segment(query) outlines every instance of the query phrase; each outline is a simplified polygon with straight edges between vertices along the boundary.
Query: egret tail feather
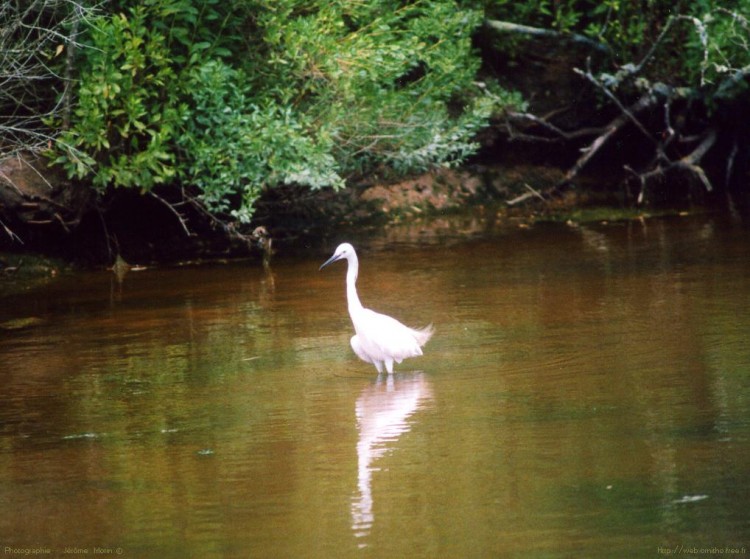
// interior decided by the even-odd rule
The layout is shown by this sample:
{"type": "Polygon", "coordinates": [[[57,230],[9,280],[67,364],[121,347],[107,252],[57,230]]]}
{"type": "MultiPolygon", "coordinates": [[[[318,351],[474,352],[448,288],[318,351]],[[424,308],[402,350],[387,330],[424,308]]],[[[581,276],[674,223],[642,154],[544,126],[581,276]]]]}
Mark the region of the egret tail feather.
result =
{"type": "Polygon", "coordinates": [[[434,333],[434,328],[432,324],[429,325],[421,329],[412,329],[412,332],[419,346],[423,346],[427,343],[434,333]]]}

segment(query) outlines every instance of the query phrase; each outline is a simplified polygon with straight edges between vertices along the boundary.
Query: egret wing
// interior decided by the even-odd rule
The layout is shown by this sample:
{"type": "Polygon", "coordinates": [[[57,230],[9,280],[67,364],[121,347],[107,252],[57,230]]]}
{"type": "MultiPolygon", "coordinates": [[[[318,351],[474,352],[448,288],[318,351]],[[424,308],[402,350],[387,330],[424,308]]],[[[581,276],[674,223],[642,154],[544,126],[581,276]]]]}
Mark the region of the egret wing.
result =
{"type": "Polygon", "coordinates": [[[364,308],[353,320],[359,338],[361,349],[372,358],[380,361],[391,359],[400,362],[405,358],[422,355],[421,346],[428,340],[432,333],[431,327],[421,330],[416,330],[408,327],[392,317],[364,308]]]}

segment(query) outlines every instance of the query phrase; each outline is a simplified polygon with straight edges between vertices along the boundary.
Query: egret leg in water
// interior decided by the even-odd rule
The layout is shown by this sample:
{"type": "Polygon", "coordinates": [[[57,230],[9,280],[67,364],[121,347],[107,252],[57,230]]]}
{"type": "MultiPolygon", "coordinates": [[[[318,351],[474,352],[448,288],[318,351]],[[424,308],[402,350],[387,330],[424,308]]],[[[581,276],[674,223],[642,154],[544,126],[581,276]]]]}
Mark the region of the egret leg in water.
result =
{"type": "Polygon", "coordinates": [[[406,326],[394,318],[363,307],[357,294],[356,283],[358,272],[358,260],[354,247],[347,242],[338,246],[331,258],[321,265],[320,270],[330,264],[339,260],[346,259],[348,264],[346,280],[348,309],[356,333],[351,339],[351,346],[356,355],[365,362],[372,363],[381,374],[384,366],[388,373],[393,373],[394,362],[399,363],[406,358],[422,355],[421,347],[427,343],[433,333],[432,324],[422,329],[414,329],[406,326]]]}

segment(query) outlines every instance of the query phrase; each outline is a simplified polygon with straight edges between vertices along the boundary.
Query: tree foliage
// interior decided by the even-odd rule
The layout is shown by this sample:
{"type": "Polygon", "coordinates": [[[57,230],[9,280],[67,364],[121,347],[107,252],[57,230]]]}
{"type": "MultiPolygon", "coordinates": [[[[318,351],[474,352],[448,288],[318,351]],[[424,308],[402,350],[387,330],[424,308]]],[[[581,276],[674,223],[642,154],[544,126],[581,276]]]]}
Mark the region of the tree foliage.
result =
{"type": "MultiPolygon", "coordinates": [[[[630,199],[633,184],[640,186],[634,199],[639,203],[659,196],[677,201],[691,199],[694,192],[712,192],[718,179],[729,189],[740,184],[750,152],[746,128],[737,125],[738,117],[746,112],[750,97],[747,86],[750,79],[750,0],[644,1],[537,0],[522,4],[499,0],[484,0],[486,12],[501,20],[492,20],[488,28],[497,32],[500,38],[495,48],[512,53],[523,47],[522,37],[535,36],[553,37],[561,45],[569,39],[596,51],[597,57],[590,56],[570,70],[585,79],[599,95],[600,104],[610,110],[600,111],[609,121],[576,130],[562,129],[554,119],[558,110],[550,110],[551,118],[525,113],[512,115],[527,140],[573,142],[587,136],[594,138],[580,150],[581,155],[560,181],[546,191],[553,193],[576,178],[581,169],[622,131],[631,129],[651,147],[651,156],[642,161],[622,151],[623,190],[630,199]],[[711,160],[711,173],[704,169],[704,159],[711,160]],[[524,24],[507,23],[506,18],[524,24]]],[[[514,131],[514,123],[507,119],[507,128],[514,131]]],[[[529,199],[525,193],[512,202],[529,199]]]]}
{"type": "Polygon", "coordinates": [[[105,188],[110,185],[149,189],[156,184],[167,182],[175,176],[175,160],[171,145],[179,130],[183,107],[173,85],[178,78],[164,35],[151,25],[146,7],[136,7],[127,15],[123,13],[110,17],[98,17],[89,29],[91,45],[86,49],[77,96],[78,100],[73,125],[60,136],[59,144],[65,151],[57,161],[65,164],[71,175],[90,178],[96,187],[105,188]]]}
{"type": "MultiPolygon", "coordinates": [[[[509,0],[480,0],[488,17],[552,29],[564,34],[579,33],[599,42],[609,50],[611,68],[617,68],[648,58],[648,67],[640,69],[643,76],[676,86],[699,89],[712,84],[716,86],[739,71],[748,74],[750,61],[750,0],[645,0],[634,2],[627,0],[537,0],[522,3],[509,0]]],[[[739,80],[735,80],[735,85],[741,85],[739,80]]]]}
{"type": "MultiPolygon", "coordinates": [[[[471,44],[474,33],[485,19],[503,20],[583,37],[602,46],[610,57],[587,78],[613,98],[632,101],[644,93],[662,95],[669,113],[676,99],[691,99],[682,106],[714,107],[728,100],[746,99],[750,67],[750,0],[529,0],[371,0],[108,0],[98,3],[81,0],[0,1],[0,154],[51,147],[51,157],[73,177],[104,192],[117,187],[150,191],[161,184],[221,220],[248,222],[263,190],[291,183],[314,189],[343,186],[347,180],[374,172],[400,174],[461,162],[476,149],[475,134],[506,107],[523,107],[523,101],[483,76],[480,82],[481,60],[471,44]]],[[[512,48],[497,51],[510,58],[512,48]]]]}
{"type": "Polygon", "coordinates": [[[76,118],[59,139],[57,160],[73,176],[90,181],[99,188],[132,187],[148,190],[159,184],[179,184],[210,211],[248,222],[262,190],[289,182],[314,188],[343,186],[345,178],[381,167],[403,173],[461,161],[477,148],[473,138],[495,110],[517,100],[510,95],[478,86],[475,79],[480,62],[471,45],[471,34],[481,21],[481,12],[459,8],[451,0],[420,0],[406,3],[381,0],[370,3],[288,0],[147,0],[143,2],[120,0],[116,11],[101,14],[88,29],[89,46],[82,57],[76,118]]]}

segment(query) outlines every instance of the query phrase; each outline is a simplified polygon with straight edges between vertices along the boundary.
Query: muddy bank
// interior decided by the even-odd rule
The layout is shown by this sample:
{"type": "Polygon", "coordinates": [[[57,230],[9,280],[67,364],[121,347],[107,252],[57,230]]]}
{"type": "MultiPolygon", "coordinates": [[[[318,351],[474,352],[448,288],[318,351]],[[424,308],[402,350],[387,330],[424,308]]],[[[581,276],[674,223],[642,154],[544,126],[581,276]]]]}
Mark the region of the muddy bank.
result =
{"type": "Polygon", "coordinates": [[[157,192],[158,196],[120,188],[102,196],[85,186],[67,181],[37,157],[18,157],[5,161],[0,169],[0,251],[17,254],[36,253],[82,264],[111,266],[118,254],[127,261],[136,263],[173,262],[196,258],[263,257],[263,240],[252,232],[261,225],[279,247],[326,235],[337,229],[375,227],[420,216],[444,216],[466,212],[477,206],[496,204],[550,183],[560,176],[559,169],[518,165],[508,168],[475,165],[457,169],[440,169],[391,183],[375,181],[357,183],[337,192],[325,189],[313,192],[304,188],[285,186],[269,190],[259,201],[253,224],[240,236],[225,226],[209,220],[187,208],[179,217],[163,200],[169,196],[169,191],[157,192]]]}
{"type": "MultiPolygon", "coordinates": [[[[360,182],[340,191],[324,190],[316,191],[290,186],[271,189],[259,201],[253,225],[241,237],[200,215],[186,211],[181,220],[157,197],[125,189],[115,190],[103,197],[83,186],[67,182],[39,167],[19,160],[0,174],[0,194],[3,198],[0,219],[6,231],[0,231],[0,253],[7,254],[0,263],[0,279],[12,277],[22,268],[24,253],[59,258],[46,268],[59,271],[61,261],[78,265],[111,268],[118,259],[130,265],[152,265],[227,258],[251,258],[261,264],[269,255],[268,250],[294,252],[338,236],[401,224],[412,224],[423,232],[423,236],[440,236],[440,231],[464,231],[468,236],[490,223],[506,220],[510,227],[524,227],[540,220],[611,220],[642,215],[644,209],[629,210],[622,193],[601,175],[585,177],[575,186],[550,195],[548,186],[558,183],[565,174],[559,167],[524,164],[520,157],[502,166],[475,164],[456,169],[439,169],[395,182],[360,182]],[[591,207],[604,208],[588,214],[591,207]]],[[[45,268],[37,276],[49,276],[45,268]]]]}

